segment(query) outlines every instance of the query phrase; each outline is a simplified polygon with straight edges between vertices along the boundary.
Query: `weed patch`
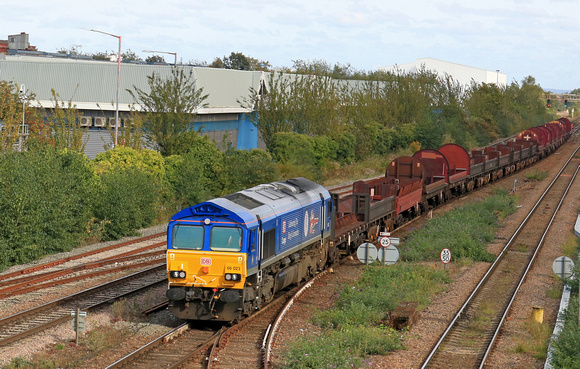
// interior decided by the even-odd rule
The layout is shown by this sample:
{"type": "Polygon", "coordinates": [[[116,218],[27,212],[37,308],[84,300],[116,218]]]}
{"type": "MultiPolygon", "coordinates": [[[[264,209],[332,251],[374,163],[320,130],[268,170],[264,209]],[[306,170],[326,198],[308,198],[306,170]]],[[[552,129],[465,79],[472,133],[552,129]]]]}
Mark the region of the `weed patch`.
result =
{"type": "Polygon", "coordinates": [[[287,364],[282,368],[319,368],[323,367],[338,368],[364,367],[364,357],[368,355],[381,354],[402,348],[400,333],[383,324],[388,318],[388,312],[393,310],[403,301],[417,301],[419,307],[426,306],[430,297],[444,290],[445,284],[451,281],[444,270],[436,270],[427,266],[411,263],[400,263],[391,266],[375,265],[368,266],[354,286],[345,286],[336,296],[334,308],[318,312],[313,318],[313,323],[325,329],[320,337],[299,338],[284,355],[287,364]]]}
{"type": "Polygon", "coordinates": [[[451,211],[439,217],[433,219],[424,227],[414,232],[407,239],[401,251],[401,259],[407,261],[431,261],[438,260],[442,249],[447,247],[451,250],[454,260],[461,259],[469,259],[475,261],[493,261],[496,257],[486,251],[487,244],[493,242],[498,226],[498,221],[508,215],[513,213],[516,209],[514,197],[508,195],[508,191],[497,191],[494,195],[482,201],[476,202],[451,211]]]}
{"type": "Polygon", "coordinates": [[[530,354],[535,358],[539,360],[545,360],[551,331],[549,325],[540,323],[539,323],[531,319],[524,322],[524,327],[528,334],[518,339],[515,349],[516,352],[530,354]]]}
{"type": "Polygon", "coordinates": [[[119,345],[130,336],[131,330],[127,327],[105,326],[100,326],[86,333],[81,339],[79,346],[71,342],[58,342],[51,345],[48,350],[36,354],[29,360],[22,358],[15,358],[8,364],[3,367],[3,369],[21,369],[28,368],[41,369],[64,368],[81,368],[85,362],[105,351],[119,345]]]}
{"type": "Polygon", "coordinates": [[[535,169],[534,169],[530,171],[525,175],[525,180],[528,181],[540,181],[548,177],[548,172],[546,171],[542,171],[535,169]]]}

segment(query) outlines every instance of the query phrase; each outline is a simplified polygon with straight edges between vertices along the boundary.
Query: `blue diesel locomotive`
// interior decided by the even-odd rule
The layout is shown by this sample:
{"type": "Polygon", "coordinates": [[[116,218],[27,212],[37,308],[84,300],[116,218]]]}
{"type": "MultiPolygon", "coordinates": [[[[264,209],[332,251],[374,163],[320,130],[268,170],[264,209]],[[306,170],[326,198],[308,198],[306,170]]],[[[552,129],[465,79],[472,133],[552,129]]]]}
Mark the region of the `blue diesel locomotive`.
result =
{"type": "Polygon", "coordinates": [[[190,207],[174,215],[168,226],[167,268],[169,287],[166,294],[169,300],[169,309],[176,316],[182,319],[232,321],[248,315],[270,301],[276,292],[313,275],[338,256],[329,243],[332,221],[332,201],[329,193],[323,186],[304,178],[294,178],[286,181],[264,184],[190,207]]]}

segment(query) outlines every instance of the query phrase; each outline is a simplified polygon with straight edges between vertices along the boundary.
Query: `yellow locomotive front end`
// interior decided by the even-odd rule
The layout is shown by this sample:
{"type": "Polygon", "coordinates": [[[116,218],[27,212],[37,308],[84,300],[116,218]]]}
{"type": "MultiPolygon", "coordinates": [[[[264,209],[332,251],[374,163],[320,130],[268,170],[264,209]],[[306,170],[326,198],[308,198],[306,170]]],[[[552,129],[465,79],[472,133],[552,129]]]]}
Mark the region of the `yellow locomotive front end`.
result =
{"type": "Polygon", "coordinates": [[[167,267],[168,289],[166,293],[169,300],[169,310],[177,317],[189,320],[219,320],[230,321],[240,317],[243,303],[244,286],[247,278],[246,255],[242,250],[244,230],[240,225],[228,224],[207,221],[197,222],[190,221],[177,223],[172,225],[169,239],[170,245],[167,251],[167,267]]]}

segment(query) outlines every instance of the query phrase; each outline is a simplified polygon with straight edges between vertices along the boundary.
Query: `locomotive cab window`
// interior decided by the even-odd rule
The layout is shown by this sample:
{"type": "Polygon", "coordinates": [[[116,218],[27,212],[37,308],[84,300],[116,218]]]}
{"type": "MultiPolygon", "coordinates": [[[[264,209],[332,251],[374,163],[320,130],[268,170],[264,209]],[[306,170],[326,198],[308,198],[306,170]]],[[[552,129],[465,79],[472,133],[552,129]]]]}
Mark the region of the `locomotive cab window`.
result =
{"type": "Polygon", "coordinates": [[[204,229],[202,226],[184,225],[178,224],[173,227],[173,231],[172,246],[175,249],[187,249],[200,250],[203,248],[204,234],[204,229]]]}
{"type": "Polygon", "coordinates": [[[235,227],[212,227],[211,232],[210,248],[214,251],[231,251],[236,252],[241,250],[242,246],[242,229],[235,227]]]}

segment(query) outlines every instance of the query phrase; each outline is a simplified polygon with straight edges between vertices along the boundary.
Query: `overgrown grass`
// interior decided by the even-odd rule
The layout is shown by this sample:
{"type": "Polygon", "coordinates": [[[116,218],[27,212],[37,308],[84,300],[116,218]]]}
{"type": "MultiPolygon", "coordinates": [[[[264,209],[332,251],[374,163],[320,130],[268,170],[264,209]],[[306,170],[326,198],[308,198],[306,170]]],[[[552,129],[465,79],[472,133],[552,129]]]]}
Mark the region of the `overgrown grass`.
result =
{"type": "Polygon", "coordinates": [[[575,235],[571,234],[566,241],[562,246],[562,251],[564,256],[567,256],[575,260],[578,254],[578,246],[580,243],[580,239],[578,239],[575,235]]]}
{"type": "Polygon", "coordinates": [[[78,346],[71,341],[63,342],[58,342],[51,345],[49,349],[33,355],[31,359],[26,359],[22,357],[15,358],[8,364],[3,367],[3,369],[20,369],[27,368],[41,369],[64,368],[82,368],[87,362],[101,353],[114,347],[119,345],[129,337],[132,332],[128,327],[122,326],[107,326],[109,325],[95,328],[83,335],[78,346]]]}
{"type": "Polygon", "coordinates": [[[382,354],[402,348],[397,333],[391,329],[384,326],[378,327],[344,326],[342,330],[328,330],[323,336],[314,338],[300,339],[293,344],[291,349],[285,355],[288,363],[283,368],[294,368],[298,369],[309,368],[354,368],[368,367],[368,364],[364,365],[364,359],[365,355],[382,354]]]}
{"type": "Polygon", "coordinates": [[[368,355],[383,354],[390,351],[402,349],[400,334],[385,325],[388,312],[393,310],[403,301],[417,301],[419,308],[426,306],[430,297],[442,291],[451,280],[443,269],[436,270],[427,266],[411,263],[400,263],[391,266],[373,265],[367,267],[354,286],[347,286],[335,296],[335,306],[331,309],[318,312],[313,319],[313,323],[324,329],[321,336],[300,338],[291,345],[291,349],[284,354],[286,364],[282,368],[348,368],[364,366],[364,357],[368,355]]]}
{"type": "Polygon", "coordinates": [[[528,334],[519,338],[516,345],[515,352],[531,354],[535,358],[539,360],[545,360],[547,352],[551,330],[549,325],[540,323],[530,319],[523,323],[528,334]]]}
{"type": "Polygon", "coordinates": [[[533,169],[528,172],[525,176],[526,180],[528,181],[537,180],[535,181],[540,181],[548,177],[548,172],[546,171],[541,171],[537,169],[533,169]]]}
{"type": "Polygon", "coordinates": [[[499,221],[516,210],[515,199],[504,190],[498,190],[490,197],[484,200],[469,204],[465,206],[451,211],[440,217],[434,218],[423,228],[414,232],[405,242],[405,246],[401,251],[401,260],[412,261],[430,261],[439,260],[441,249],[450,248],[454,259],[468,259],[476,261],[493,261],[495,256],[487,252],[487,244],[494,240],[499,221]]]}

